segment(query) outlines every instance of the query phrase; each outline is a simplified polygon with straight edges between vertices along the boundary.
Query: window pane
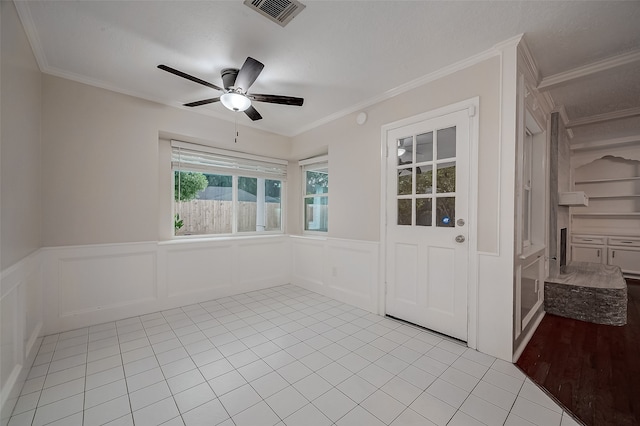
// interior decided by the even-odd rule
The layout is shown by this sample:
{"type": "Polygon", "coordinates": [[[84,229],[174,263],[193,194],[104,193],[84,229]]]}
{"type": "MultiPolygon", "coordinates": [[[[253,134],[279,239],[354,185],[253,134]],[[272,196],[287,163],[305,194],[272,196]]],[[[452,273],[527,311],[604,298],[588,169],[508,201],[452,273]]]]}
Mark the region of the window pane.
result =
{"type": "Polygon", "coordinates": [[[397,202],[398,211],[397,216],[397,225],[412,225],[412,199],[398,199],[397,202]]]}
{"type": "Polygon", "coordinates": [[[305,231],[318,231],[327,232],[328,226],[328,197],[307,197],[305,200],[305,207],[304,212],[305,218],[305,231]]]}
{"type": "Polygon", "coordinates": [[[441,198],[436,198],[436,226],[441,227],[455,227],[455,197],[445,197],[441,198]]]}
{"type": "Polygon", "coordinates": [[[323,194],[328,193],[328,173],[325,171],[306,171],[306,195],[323,194]]]}
{"type": "Polygon", "coordinates": [[[427,166],[420,166],[416,168],[416,194],[431,194],[433,191],[432,184],[433,186],[433,172],[432,170],[433,166],[429,165],[427,166]]]}
{"type": "Polygon", "coordinates": [[[417,135],[416,140],[416,163],[419,163],[433,160],[433,132],[417,135]]]}
{"type": "Polygon", "coordinates": [[[424,199],[416,199],[416,226],[432,226],[432,199],[428,198],[427,199],[423,198],[424,199]]]}
{"type": "Polygon", "coordinates": [[[398,155],[398,165],[411,164],[413,160],[412,156],[413,150],[413,137],[407,137],[405,138],[399,139],[397,144],[398,146],[397,157],[398,155]]]}
{"type": "Polygon", "coordinates": [[[272,231],[281,230],[282,228],[281,222],[282,200],[281,196],[282,182],[278,180],[265,180],[265,190],[266,212],[265,230],[272,231]]]}
{"type": "Polygon", "coordinates": [[[437,193],[454,193],[456,190],[456,165],[454,161],[450,163],[437,164],[437,193]]]}
{"type": "Polygon", "coordinates": [[[196,172],[182,171],[174,173],[175,185],[174,197],[175,203],[174,231],[176,235],[226,234],[232,232],[232,213],[233,209],[232,194],[232,176],[225,175],[207,174],[196,172]]]}
{"type": "Polygon", "coordinates": [[[452,158],[456,156],[456,127],[452,127],[444,129],[438,130],[437,135],[437,159],[441,159],[452,158]]]}
{"type": "MultiPolygon", "coordinates": [[[[237,232],[254,232],[260,230],[265,230],[262,223],[262,229],[257,229],[257,212],[258,208],[257,197],[258,189],[257,187],[259,178],[238,177],[238,187],[237,198],[238,202],[237,219],[237,232]]],[[[262,193],[262,203],[260,203],[263,208],[264,205],[264,193],[262,193]]],[[[264,210],[262,210],[262,216],[264,219],[264,210]]],[[[263,181],[265,179],[259,179],[263,181]]]]}
{"type": "Polygon", "coordinates": [[[412,181],[413,175],[411,167],[406,169],[398,169],[398,184],[397,195],[412,195],[412,181]]]}

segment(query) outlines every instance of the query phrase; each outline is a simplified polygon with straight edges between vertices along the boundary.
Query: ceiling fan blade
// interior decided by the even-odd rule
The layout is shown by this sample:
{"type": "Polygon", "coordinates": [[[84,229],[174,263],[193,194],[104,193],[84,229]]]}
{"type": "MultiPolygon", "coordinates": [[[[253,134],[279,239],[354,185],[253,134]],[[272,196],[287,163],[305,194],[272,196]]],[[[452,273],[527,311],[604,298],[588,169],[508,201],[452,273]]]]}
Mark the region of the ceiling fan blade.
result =
{"type": "Polygon", "coordinates": [[[223,91],[223,89],[213,84],[198,78],[190,75],[178,70],[162,64],[157,66],[158,68],[165,71],[181,77],[191,81],[211,88],[216,90],[223,91]]]}
{"type": "Polygon", "coordinates": [[[220,97],[218,97],[214,98],[206,99],[189,103],[184,104],[184,106],[190,107],[194,107],[209,104],[220,101],[220,97]]]}
{"type": "Polygon", "coordinates": [[[253,121],[256,121],[262,119],[262,117],[256,109],[252,106],[251,106],[243,112],[253,121]]]}
{"type": "Polygon", "coordinates": [[[286,96],[277,95],[257,94],[247,94],[248,98],[259,102],[263,102],[279,104],[297,106],[303,106],[304,99],[302,98],[286,96]]]}
{"type": "Polygon", "coordinates": [[[264,64],[248,56],[241,69],[239,71],[236,79],[235,84],[236,89],[240,89],[245,93],[249,88],[255,81],[264,68],[264,64]]]}

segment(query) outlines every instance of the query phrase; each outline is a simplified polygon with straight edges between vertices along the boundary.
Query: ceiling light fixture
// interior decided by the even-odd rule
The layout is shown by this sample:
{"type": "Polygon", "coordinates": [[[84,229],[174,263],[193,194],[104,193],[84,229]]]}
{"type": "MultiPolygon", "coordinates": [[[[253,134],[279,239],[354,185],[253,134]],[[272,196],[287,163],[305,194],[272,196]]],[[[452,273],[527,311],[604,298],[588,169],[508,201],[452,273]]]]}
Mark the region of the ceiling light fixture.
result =
{"type": "Polygon", "coordinates": [[[234,92],[228,92],[220,96],[220,100],[223,105],[230,110],[238,112],[247,110],[251,105],[251,100],[244,95],[240,93],[234,92]]]}

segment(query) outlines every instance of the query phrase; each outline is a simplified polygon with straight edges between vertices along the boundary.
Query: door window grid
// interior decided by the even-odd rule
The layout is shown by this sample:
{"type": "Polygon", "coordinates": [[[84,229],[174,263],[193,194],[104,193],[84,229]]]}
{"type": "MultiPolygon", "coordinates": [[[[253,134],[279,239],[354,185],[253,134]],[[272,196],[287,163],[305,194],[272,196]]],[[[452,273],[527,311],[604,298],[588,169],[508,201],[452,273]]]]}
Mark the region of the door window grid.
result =
{"type": "Polygon", "coordinates": [[[426,226],[433,226],[433,222],[439,227],[453,227],[455,220],[455,169],[456,165],[455,148],[455,127],[449,127],[431,132],[399,138],[397,142],[398,147],[397,180],[398,187],[397,194],[397,225],[426,226]],[[427,179],[419,179],[419,176],[427,176],[427,179]],[[420,155],[420,160],[427,159],[423,161],[417,161],[420,155]],[[426,146],[429,149],[419,149],[426,146]],[[434,201],[437,207],[433,208],[434,201]],[[443,141],[441,145],[439,138],[443,141]]]}

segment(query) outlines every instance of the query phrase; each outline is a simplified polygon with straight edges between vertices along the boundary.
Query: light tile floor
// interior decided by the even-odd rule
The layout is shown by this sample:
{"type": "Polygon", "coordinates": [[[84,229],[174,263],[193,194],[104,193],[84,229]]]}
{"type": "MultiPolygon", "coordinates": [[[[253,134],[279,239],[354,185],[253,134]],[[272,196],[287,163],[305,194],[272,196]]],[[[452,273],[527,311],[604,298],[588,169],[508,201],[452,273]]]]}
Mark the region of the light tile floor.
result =
{"type": "Polygon", "coordinates": [[[254,426],[267,425],[308,426],[445,425],[517,425],[568,426],[577,424],[513,365],[412,326],[388,319],[291,285],[285,285],[44,337],[8,426],[29,425],[119,425],[254,426]]]}

